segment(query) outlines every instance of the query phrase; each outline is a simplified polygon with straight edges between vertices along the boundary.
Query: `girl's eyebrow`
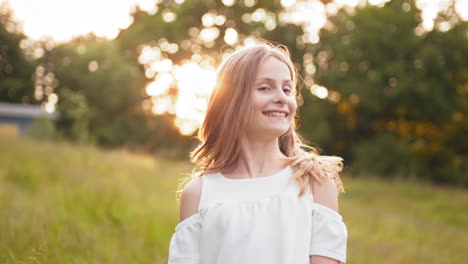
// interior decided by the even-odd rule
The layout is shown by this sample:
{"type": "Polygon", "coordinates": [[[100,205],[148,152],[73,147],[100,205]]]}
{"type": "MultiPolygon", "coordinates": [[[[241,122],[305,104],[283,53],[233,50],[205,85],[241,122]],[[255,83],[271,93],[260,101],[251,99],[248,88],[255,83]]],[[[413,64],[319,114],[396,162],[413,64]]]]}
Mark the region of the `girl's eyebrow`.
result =
{"type": "MultiPolygon", "coordinates": [[[[270,82],[274,82],[275,80],[274,78],[264,77],[260,78],[259,77],[256,81],[257,83],[260,82],[265,81],[270,82]]],[[[281,81],[284,83],[292,83],[292,80],[288,79],[281,81]]]]}

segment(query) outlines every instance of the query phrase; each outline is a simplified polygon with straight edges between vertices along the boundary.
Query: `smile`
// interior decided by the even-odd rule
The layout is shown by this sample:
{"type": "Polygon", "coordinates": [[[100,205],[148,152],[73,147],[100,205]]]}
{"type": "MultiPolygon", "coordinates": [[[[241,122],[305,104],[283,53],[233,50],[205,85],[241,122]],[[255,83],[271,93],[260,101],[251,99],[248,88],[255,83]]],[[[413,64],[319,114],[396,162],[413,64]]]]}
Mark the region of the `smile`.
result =
{"type": "Polygon", "coordinates": [[[288,116],[288,114],[284,112],[264,112],[263,114],[270,117],[277,117],[284,118],[288,116]]]}

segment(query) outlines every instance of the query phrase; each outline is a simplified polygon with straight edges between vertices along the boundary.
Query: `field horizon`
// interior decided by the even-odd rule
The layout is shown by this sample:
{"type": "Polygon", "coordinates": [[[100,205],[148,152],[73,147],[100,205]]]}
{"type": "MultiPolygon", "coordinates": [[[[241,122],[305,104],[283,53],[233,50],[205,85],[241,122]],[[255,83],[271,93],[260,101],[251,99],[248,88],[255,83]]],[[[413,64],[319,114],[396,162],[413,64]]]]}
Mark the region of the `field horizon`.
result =
{"type": "MultiPolygon", "coordinates": [[[[176,189],[180,180],[191,172],[193,167],[188,161],[173,160],[120,150],[108,150],[62,142],[35,141],[30,139],[1,137],[0,174],[0,230],[0,263],[115,263],[167,263],[167,252],[170,238],[178,221],[178,205],[176,201],[176,189]]],[[[342,176],[346,192],[340,196],[340,211],[348,228],[348,263],[451,263],[464,263],[467,257],[466,248],[468,244],[468,191],[464,189],[406,180],[386,180],[373,177],[353,177],[345,172],[342,176]]]]}

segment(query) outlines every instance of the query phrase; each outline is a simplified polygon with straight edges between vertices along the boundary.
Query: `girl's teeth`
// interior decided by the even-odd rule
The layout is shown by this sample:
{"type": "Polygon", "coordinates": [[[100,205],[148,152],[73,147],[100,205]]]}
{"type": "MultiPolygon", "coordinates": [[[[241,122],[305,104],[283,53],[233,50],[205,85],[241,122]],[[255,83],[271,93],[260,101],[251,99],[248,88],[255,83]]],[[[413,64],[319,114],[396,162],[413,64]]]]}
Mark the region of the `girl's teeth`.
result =
{"type": "Polygon", "coordinates": [[[266,115],[271,116],[285,117],[286,115],[285,113],[273,112],[268,112],[270,113],[266,113],[266,115]]]}

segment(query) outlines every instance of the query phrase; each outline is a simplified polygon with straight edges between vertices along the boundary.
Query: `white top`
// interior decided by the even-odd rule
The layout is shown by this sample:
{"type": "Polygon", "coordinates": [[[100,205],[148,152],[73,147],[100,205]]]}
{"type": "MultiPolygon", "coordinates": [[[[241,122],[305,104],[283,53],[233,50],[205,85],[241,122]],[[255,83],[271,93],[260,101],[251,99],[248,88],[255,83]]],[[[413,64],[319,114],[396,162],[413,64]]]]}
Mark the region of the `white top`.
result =
{"type": "Polygon", "coordinates": [[[346,262],[347,230],[340,214],[325,206],[315,203],[309,188],[304,196],[298,197],[300,186],[292,177],[293,169],[289,166],[279,172],[270,176],[257,178],[237,179],[227,178],[220,173],[202,175],[202,189],[198,212],[179,223],[176,227],[169,246],[169,264],[237,264],[241,263],[246,264],[306,264],[310,263],[309,255],[319,255],[346,262]]]}

